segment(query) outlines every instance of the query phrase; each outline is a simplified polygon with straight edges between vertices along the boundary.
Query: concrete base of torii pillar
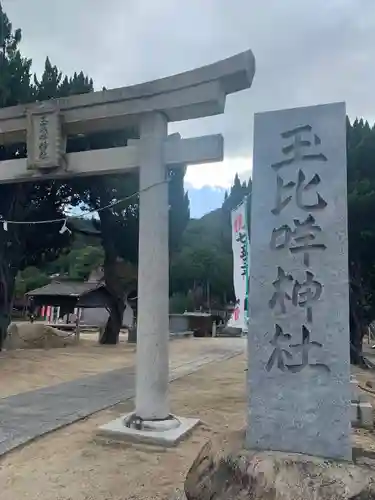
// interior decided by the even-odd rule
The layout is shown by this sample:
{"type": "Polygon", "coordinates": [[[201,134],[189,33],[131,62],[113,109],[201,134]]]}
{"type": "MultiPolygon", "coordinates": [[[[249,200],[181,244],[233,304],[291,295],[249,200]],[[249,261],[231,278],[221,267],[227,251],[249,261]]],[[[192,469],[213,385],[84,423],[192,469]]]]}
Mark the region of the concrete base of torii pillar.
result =
{"type": "Polygon", "coordinates": [[[153,113],[143,116],[140,122],[140,167],[139,265],[138,278],[138,307],[139,315],[137,324],[136,407],[133,413],[121,417],[99,428],[99,433],[111,438],[146,442],[166,446],[172,446],[182,439],[190,430],[198,424],[199,420],[182,418],[171,415],[169,404],[169,245],[168,241],[169,209],[167,171],[164,155],[164,148],[168,135],[166,116],[160,113],[153,113]]]}
{"type": "Polygon", "coordinates": [[[156,445],[166,447],[172,447],[177,444],[199,424],[199,419],[178,417],[174,416],[169,420],[144,422],[140,429],[128,426],[128,419],[133,417],[132,413],[121,417],[106,424],[101,426],[98,433],[101,436],[118,441],[135,442],[156,445]]]}

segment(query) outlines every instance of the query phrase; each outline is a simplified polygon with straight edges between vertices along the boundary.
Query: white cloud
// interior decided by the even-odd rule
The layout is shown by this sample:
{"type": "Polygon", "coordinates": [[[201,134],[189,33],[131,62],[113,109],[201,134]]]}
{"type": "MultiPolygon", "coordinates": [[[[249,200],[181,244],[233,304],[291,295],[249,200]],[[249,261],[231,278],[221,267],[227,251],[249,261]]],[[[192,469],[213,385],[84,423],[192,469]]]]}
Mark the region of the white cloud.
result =
{"type": "Polygon", "coordinates": [[[212,62],[251,48],[256,56],[257,69],[252,89],[228,98],[225,115],[174,125],[185,136],[196,136],[214,133],[224,133],[226,158],[223,164],[189,168],[188,179],[193,184],[229,185],[236,171],[242,169],[251,156],[253,116],[254,112],[334,101],[346,100],[349,116],[363,116],[371,121],[375,116],[375,66],[375,0],[369,0],[213,0],[161,0],[154,2],[147,0],[66,0],[59,2],[48,0],[0,0],[14,25],[23,29],[24,40],[22,46],[23,54],[34,59],[33,68],[40,74],[46,55],[67,74],[82,70],[93,78],[97,88],[123,86],[166,76],[212,62]]]}
{"type": "Polygon", "coordinates": [[[229,188],[233,183],[235,173],[238,173],[241,179],[247,181],[250,175],[252,164],[251,158],[242,157],[236,158],[235,157],[226,159],[222,162],[202,165],[189,166],[185,178],[185,182],[197,189],[199,189],[205,186],[210,186],[224,188],[229,188]]]}

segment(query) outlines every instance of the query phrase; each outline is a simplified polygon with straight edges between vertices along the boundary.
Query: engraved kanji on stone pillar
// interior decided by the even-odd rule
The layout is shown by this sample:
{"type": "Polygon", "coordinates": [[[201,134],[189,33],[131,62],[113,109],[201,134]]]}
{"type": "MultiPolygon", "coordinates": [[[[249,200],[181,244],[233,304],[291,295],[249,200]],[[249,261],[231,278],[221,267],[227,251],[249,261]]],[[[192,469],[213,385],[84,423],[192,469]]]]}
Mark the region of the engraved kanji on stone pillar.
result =
{"type": "Polygon", "coordinates": [[[51,101],[34,105],[27,110],[27,151],[28,155],[27,162],[27,168],[31,170],[57,170],[65,168],[65,160],[66,138],[63,132],[61,115],[60,111],[55,102],[51,101]]]}

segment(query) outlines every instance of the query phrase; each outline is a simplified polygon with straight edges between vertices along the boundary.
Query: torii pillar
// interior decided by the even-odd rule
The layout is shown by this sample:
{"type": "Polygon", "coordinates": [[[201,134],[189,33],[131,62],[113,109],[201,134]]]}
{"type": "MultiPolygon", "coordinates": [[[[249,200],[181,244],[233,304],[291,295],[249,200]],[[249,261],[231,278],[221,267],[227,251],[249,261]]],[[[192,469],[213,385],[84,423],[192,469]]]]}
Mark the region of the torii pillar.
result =
{"type": "Polygon", "coordinates": [[[137,342],[136,403],[135,415],[144,421],[163,420],[168,419],[170,412],[168,397],[169,373],[169,358],[168,354],[169,340],[169,240],[168,236],[169,220],[169,210],[167,172],[164,156],[164,145],[168,135],[168,121],[162,113],[153,113],[142,118],[140,125],[140,165],[139,248],[138,295],[137,342]]]}

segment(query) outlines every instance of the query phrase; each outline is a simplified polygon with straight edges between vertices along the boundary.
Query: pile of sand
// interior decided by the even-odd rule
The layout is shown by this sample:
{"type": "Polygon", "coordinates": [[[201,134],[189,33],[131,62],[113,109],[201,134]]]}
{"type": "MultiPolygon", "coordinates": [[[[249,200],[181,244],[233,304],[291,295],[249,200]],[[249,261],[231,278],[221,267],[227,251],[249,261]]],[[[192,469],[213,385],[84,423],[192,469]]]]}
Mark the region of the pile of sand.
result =
{"type": "Polygon", "coordinates": [[[74,332],[65,332],[49,326],[38,323],[11,323],[8,328],[8,335],[4,346],[7,350],[37,348],[61,348],[74,343],[75,341],[75,337],[74,332]]]}

